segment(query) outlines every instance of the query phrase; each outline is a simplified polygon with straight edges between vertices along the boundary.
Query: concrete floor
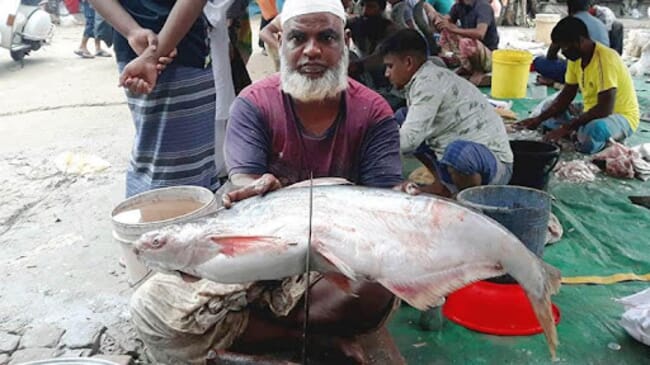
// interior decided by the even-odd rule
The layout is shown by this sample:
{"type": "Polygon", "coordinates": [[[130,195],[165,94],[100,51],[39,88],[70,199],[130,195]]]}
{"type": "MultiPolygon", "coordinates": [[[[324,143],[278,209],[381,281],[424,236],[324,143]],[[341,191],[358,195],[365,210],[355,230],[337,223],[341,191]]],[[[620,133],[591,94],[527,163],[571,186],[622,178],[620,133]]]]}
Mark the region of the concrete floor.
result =
{"type": "MultiPolygon", "coordinates": [[[[96,353],[138,353],[140,346],[130,325],[127,307],[131,291],[126,281],[125,271],[118,263],[119,250],[112,239],[110,212],[124,198],[124,175],[134,132],[123,92],[117,85],[118,75],[114,58],[82,59],[72,53],[79,44],[82,26],[57,27],[52,44],[28,56],[22,66],[11,59],[7,50],[0,49],[0,212],[0,358],[0,365],[5,362],[2,343],[8,335],[22,336],[45,326],[52,331],[87,333],[88,339],[108,348],[81,347],[96,353]],[[84,175],[64,174],[55,167],[55,158],[66,151],[95,155],[110,163],[111,167],[101,172],[84,175]],[[120,345],[104,346],[114,340],[120,345]]],[[[257,51],[251,59],[252,77],[258,79],[271,72],[271,61],[257,51]]],[[[58,353],[69,351],[65,333],[53,347],[65,346],[58,353]]]]}

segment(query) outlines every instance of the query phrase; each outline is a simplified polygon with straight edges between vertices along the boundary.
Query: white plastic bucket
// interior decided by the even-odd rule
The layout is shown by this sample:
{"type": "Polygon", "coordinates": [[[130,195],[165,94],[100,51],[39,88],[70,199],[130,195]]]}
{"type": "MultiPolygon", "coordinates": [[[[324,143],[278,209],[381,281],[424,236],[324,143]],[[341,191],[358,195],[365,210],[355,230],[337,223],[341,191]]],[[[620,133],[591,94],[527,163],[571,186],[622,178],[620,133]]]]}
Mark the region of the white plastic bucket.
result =
{"type": "Polygon", "coordinates": [[[146,280],[152,271],[141,263],[133,252],[132,244],[144,233],[172,224],[183,223],[215,211],[217,206],[214,194],[206,188],[194,186],[178,186],[153,190],[136,195],[118,204],[111,213],[114,240],[119,244],[127,272],[129,285],[134,288],[146,280]]]}
{"type": "Polygon", "coordinates": [[[549,14],[541,13],[536,15],[535,20],[535,38],[536,42],[540,42],[549,45],[552,43],[551,36],[552,31],[556,24],[560,21],[561,17],[560,14],[549,14]]]}

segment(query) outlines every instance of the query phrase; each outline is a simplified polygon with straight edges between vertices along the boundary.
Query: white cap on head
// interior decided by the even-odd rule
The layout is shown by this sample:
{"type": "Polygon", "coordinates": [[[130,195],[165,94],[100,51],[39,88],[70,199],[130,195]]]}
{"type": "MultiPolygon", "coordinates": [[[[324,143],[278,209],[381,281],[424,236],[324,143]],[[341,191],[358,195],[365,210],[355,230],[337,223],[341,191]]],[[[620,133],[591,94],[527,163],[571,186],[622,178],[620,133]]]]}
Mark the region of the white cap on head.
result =
{"type": "Polygon", "coordinates": [[[341,1],[342,0],[286,0],[282,8],[281,17],[282,27],[290,19],[297,16],[322,12],[330,13],[340,18],[345,24],[346,20],[346,13],[341,1]]]}

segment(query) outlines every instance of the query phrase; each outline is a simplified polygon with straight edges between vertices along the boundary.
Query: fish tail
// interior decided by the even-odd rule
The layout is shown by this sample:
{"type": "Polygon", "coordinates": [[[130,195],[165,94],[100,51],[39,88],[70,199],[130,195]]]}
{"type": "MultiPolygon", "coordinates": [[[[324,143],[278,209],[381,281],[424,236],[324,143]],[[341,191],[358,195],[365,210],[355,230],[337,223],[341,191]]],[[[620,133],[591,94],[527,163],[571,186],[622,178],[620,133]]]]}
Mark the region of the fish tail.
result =
{"type": "Polygon", "coordinates": [[[553,361],[557,361],[556,350],[559,343],[558,337],[552,310],[551,295],[556,294],[561,286],[561,274],[558,269],[544,262],[541,262],[541,267],[543,271],[544,279],[544,286],[540,297],[528,293],[529,300],[542,328],[547,341],[548,345],[553,361]]]}

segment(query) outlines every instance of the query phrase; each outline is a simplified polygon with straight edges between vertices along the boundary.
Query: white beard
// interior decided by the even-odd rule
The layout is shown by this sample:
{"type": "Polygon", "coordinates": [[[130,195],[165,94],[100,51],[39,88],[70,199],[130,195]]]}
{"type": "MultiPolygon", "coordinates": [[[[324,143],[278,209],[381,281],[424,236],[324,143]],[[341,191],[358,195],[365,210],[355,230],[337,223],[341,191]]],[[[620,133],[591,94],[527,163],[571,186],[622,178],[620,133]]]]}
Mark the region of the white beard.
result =
{"type": "Polygon", "coordinates": [[[302,102],[310,102],[333,98],[348,88],[348,79],[347,75],[349,59],[349,51],[345,46],[342,55],[341,60],[337,66],[327,70],[319,79],[312,79],[301,74],[297,70],[289,68],[285,52],[281,52],[280,60],[281,66],[280,70],[282,90],[296,99],[302,102]]]}

